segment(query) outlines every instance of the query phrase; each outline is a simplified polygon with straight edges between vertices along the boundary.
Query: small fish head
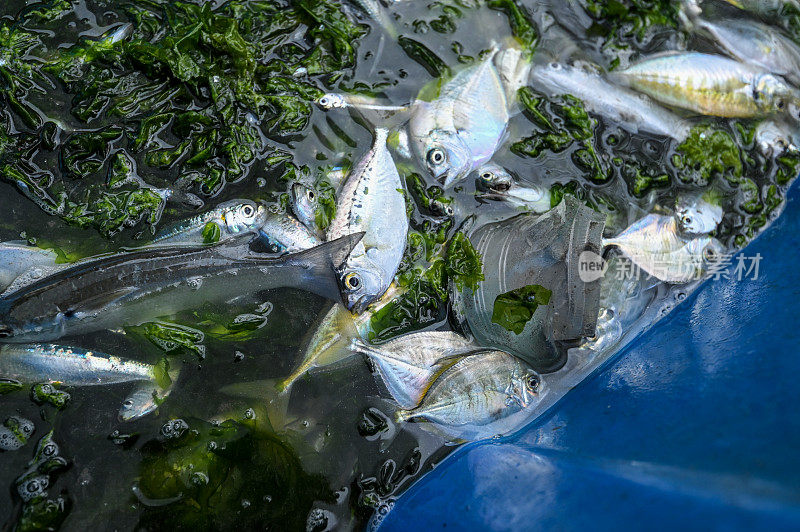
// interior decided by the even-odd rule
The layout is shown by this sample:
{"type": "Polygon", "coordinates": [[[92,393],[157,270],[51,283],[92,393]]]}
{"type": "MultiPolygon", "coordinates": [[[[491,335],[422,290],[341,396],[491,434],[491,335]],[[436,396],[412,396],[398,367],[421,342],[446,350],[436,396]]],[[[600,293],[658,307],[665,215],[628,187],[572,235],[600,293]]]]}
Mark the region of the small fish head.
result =
{"type": "Polygon", "coordinates": [[[515,404],[521,408],[528,408],[539,395],[543,388],[542,380],[540,375],[532,369],[528,369],[522,373],[513,375],[509,386],[507,390],[508,395],[507,404],[510,405],[515,404]]]}
{"type": "Polygon", "coordinates": [[[782,112],[789,112],[798,102],[798,92],[789,86],[779,78],[770,74],[765,74],[760,76],[755,80],[753,92],[753,96],[758,107],[765,113],[782,112]]]}
{"type": "Polygon", "coordinates": [[[249,231],[261,226],[267,218],[268,212],[266,205],[250,201],[244,201],[239,204],[231,208],[224,216],[224,220],[229,233],[234,234],[249,231]]]}
{"type": "Polygon", "coordinates": [[[431,176],[442,183],[446,189],[465,177],[470,171],[472,167],[471,153],[463,141],[455,132],[439,131],[433,131],[424,143],[424,153],[420,154],[424,159],[424,164],[431,176]]]}
{"type": "Polygon", "coordinates": [[[515,181],[512,175],[502,167],[493,163],[488,163],[481,166],[477,171],[476,187],[480,190],[488,193],[503,194],[510,190],[515,185],[515,181]]]}
{"type": "Polygon", "coordinates": [[[384,281],[376,267],[360,266],[345,266],[339,276],[339,280],[343,301],[347,309],[356,314],[361,314],[368,306],[374,302],[387,290],[388,286],[384,281]]]}
{"type": "Polygon", "coordinates": [[[332,93],[326,93],[319,98],[316,103],[323,109],[328,110],[336,108],[344,108],[347,104],[344,96],[340,94],[332,93]]]}
{"type": "Polygon", "coordinates": [[[676,215],[680,224],[682,231],[689,234],[707,234],[715,230],[718,222],[711,206],[703,202],[695,202],[679,200],[676,206],[676,215]]]}
{"type": "Polygon", "coordinates": [[[317,208],[318,206],[318,198],[316,192],[312,188],[300,183],[296,183],[292,185],[291,192],[292,209],[298,220],[310,229],[314,227],[317,208]]]}
{"type": "Polygon", "coordinates": [[[150,413],[156,409],[158,405],[157,397],[158,393],[156,389],[153,385],[146,385],[136,389],[130,396],[125,399],[118,412],[118,419],[122,422],[126,422],[138,419],[150,413]]]}

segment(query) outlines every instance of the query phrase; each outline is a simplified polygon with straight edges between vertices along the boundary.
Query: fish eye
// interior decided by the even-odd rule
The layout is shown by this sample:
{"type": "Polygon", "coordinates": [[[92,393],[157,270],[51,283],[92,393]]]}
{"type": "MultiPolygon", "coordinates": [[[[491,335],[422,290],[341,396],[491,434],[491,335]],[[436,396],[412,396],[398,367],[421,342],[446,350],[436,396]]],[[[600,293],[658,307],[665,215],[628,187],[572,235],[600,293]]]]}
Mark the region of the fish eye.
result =
{"type": "Polygon", "coordinates": [[[783,99],[779,99],[776,101],[776,105],[777,109],[782,110],[785,108],[785,102],[783,99]]]}
{"type": "Polygon", "coordinates": [[[434,148],[429,151],[427,157],[428,162],[432,165],[436,166],[440,165],[444,163],[446,158],[445,154],[443,150],[439,148],[434,148]]]}
{"type": "Polygon", "coordinates": [[[326,96],[324,96],[319,99],[319,103],[323,106],[327,106],[329,103],[329,98],[326,96]]]}
{"type": "Polygon", "coordinates": [[[255,210],[253,206],[249,205],[245,205],[242,210],[244,216],[248,217],[252,216],[255,212],[255,210]]]}
{"type": "Polygon", "coordinates": [[[344,280],[345,285],[348,289],[353,290],[358,289],[361,285],[361,281],[360,276],[356,273],[348,273],[344,280]]]}
{"type": "Polygon", "coordinates": [[[704,249],[703,254],[705,260],[710,262],[716,260],[717,256],[717,252],[713,248],[709,246],[704,249]]]}
{"type": "Polygon", "coordinates": [[[526,382],[528,386],[531,390],[536,391],[538,390],[540,384],[540,380],[538,376],[536,375],[529,375],[527,378],[526,382]]]}
{"type": "Polygon", "coordinates": [[[307,192],[307,195],[308,199],[313,201],[315,198],[315,194],[312,189],[311,191],[310,188],[307,192]]]}
{"type": "Polygon", "coordinates": [[[124,400],[123,406],[124,408],[129,409],[133,407],[133,401],[129,399],[125,401],[124,400]]]}
{"type": "Polygon", "coordinates": [[[493,175],[491,172],[485,171],[487,172],[483,172],[480,177],[483,179],[488,181],[492,179],[493,175]]]}
{"type": "Polygon", "coordinates": [[[445,213],[449,216],[451,216],[454,214],[454,210],[451,206],[447,206],[445,209],[445,213]]]}
{"type": "Polygon", "coordinates": [[[691,225],[693,220],[692,219],[690,216],[684,216],[682,219],[682,223],[686,226],[691,225]]]}

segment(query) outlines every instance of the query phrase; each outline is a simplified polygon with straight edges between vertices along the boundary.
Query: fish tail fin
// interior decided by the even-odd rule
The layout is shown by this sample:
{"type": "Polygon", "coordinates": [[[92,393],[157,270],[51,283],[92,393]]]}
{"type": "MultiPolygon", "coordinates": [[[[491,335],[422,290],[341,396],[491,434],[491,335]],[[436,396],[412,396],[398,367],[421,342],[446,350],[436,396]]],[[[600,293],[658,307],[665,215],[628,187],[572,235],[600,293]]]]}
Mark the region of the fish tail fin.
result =
{"type": "Polygon", "coordinates": [[[382,357],[383,355],[382,351],[374,346],[368,344],[359,338],[354,338],[350,344],[350,348],[353,353],[356,353],[371,357],[382,357]]]}
{"type": "Polygon", "coordinates": [[[390,133],[388,128],[384,127],[376,127],[375,130],[375,136],[374,143],[376,146],[386,144],[390,133]]]}
{"type": "Polygon", "coordinates": [[[399,423],[406,422],[413,419],[416,415],[414,409],[409,410],[401,409],[396,411],[394,416],[395,422],[399,423]]]}

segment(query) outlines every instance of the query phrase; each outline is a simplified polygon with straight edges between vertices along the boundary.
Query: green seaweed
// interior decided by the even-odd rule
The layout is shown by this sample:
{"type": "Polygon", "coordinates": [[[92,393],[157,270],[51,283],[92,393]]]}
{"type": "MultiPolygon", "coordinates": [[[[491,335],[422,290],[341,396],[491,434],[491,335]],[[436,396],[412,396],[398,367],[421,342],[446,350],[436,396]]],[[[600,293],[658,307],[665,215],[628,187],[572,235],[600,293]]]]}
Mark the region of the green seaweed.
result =
{"type": "Polygon", "coordinates": [[[494,302],[491,321],[516,334],[521,334],[526,324],[533,316],[539,306],[548,304],[552,295],[551,291],[539,285],[534,284],[523,287],[498,295],[494,302]]]}
{"type": "Polygon", "coordinates": [[[459,290],[466,288],[476,290],[479,282],[484,280],[483,266],[480,254],[476,251],[466,235],[462,232],[457,232],[448,243],[446,252],[444,269],[448,279],[453,281],[459,290]]]}
{"type": "Polygon", "coordinates": [[[211,244],[215,243],[219,241],[221,236],[221,230],[219,225],[213,221],[206,223],[202,231],[203,244],[211,244]]]}
{"type": "Polygon", "coordinates": [[[23,388],[24,386],[21,382],[11,379],[0,379],[0,395],[3,395],[17,391],[23,388]]]}
{"type": "Polygon", "coordinates": [[[676,147],[677,154],[673,159],[673,163],[678,172],[678,178],[687,183],[694,183],[703,186],[708,184],[716,177],[725,177],[731,185],[738,183],[742,175],[743,168],[741,152],[730,134],[706,124],[693,127],[687,139],[676,147]]]}
{"type": "Polygon", "coordinates": [[[126,7],[132,26],[118,25],[99,38],[83,37],[48,54],[46,62],[38,63],[22,59],[41,43],[37,34],[0,22],[0,93],[17,120],[29,128],[39,129],[41,112],[27,103],[30,92],[40,90],[35,81],[47,74],[58,79],[71,99],[68,111],[80,123],[79,132],[68,134],[51,123],[39,142],[21,134],[9,135],[10,124],[6,124],[0,137],[0,176],[16,185],[47,212],[80,227],[94,227],[107,237],[143,221],[152,226],[158,223],[164,205],[143,185],[137,190],[113,191],[108,188],[118,180],[114,172],[120,156],[136,162],[142,181],[164,170],[186,190],[209,196],[218,195],[227,184],[247,178],[254,164],[273,150],[264,139],[282,140],[302,133],[308,126],[313,100],[323,93],[318,84],[332,81],[354,65],[357,41],[367,33],[365,27],[352,21],[334,0],[295,0],[288,7],[274,0],[241,1],[233,0],[213,9],[209,2],[169,2],[158,0],[135,0],[126,7]],[[297,31],[304,37],[289,54],[285,39],[297,31]],[[34,168],[53,168],[51,151],[58,153],[63,171],[38,171],[34,168]],[[103,182],[108,168],[112,173],[107,184],[103,182]],[[69,182],[80,178],[82,185],[69,182]]]}
{"type": "Polygon", "coordinates": [[[31,399],[36,403],[41,405],[47,403],[59,410],[65,408],[72,396],[67,392],[59,389],[56,385],[47,383],[41,383],[33,386],[31,390],[31,399]]]}
{"type": "Polygon", "coordinates": [[[491,8],[505,12],[508,17],[510,26],[513,34],[525,47],[528,53],[532,54],[535,49],[539,37],[537,29],[533,22],[530,14],[524,6],[512,0],[491,0],[487,3],[491,8]]]}
{"type": "Polygon", "coordinates": [[[653,28],[677,28],[679,4],[668,0],[586,0],[585,9],[588,15],[593,19],[593,23],[587,30],[588,36],[601,38],[603,48],[609,50],[616,51],[629,48],[634,42],[643,41],[653,28]]]}
{"type": "Polygon", "coordinates": [[[205,338],[204,333],[194,328],[162,321],[157,322],[148,322],[139,326],[127,328],[130,332],[141,335],[166,353],[172,355],[184,353],[193,353],[200,359],[205,358],[206,349],[203,343],[205,338]]]}
{"type": "Polygon", "coordinates": [[[168,421],[161,431],[161,437],[147,442],[142,448],[143,457],[139,485],[143,494],[150,499],[174,501],[168,506],[148,506],[140,520],[138,529],[171,528],[202,530],[240,530],[276,526],[288,530],[304,529],[307,515],[316,501],[334,502],[334,493],[323,476],[306,473],[296,451],[286,437],[258,425],[252,419],[241,422],[229,420],[216,424],[194,419],[168,421]]]}

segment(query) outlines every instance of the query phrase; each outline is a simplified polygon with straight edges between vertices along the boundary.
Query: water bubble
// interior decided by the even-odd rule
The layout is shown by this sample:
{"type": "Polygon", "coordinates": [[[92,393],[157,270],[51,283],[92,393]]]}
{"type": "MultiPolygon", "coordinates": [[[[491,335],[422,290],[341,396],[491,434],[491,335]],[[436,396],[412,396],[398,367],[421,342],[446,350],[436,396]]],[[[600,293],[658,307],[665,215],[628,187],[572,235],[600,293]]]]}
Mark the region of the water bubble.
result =
{"type": "Polygon", "coordinates": [[[34,424],[29,420],[15,416],[10,416],[0,427],[0,450],[9,451],[13,451],[19,449],[27,443],[28,439],[34,432],[34,424]]]}
{"type": "Polygon", "coordinates": [[[272,502],[272,498],[270,495],[266,495],[263,497],[263,501],[266,503],[270,503],[272,502]]]}
{"type": "Polygon", "coordinates": [[[241,502],[242,508],[248,508],[251,506],[251,502],[249,500],[245,499],[244,498],[241,502]]]}
{"type": "Polygon", "coordinates": [[[327,530],[331,530],[335,528],[336,520],[334,515],[329,511],[318,508],[313,508],[309,513],[306,523],[306,532],[321,532],[327,530]]]}
{"type": "Polygon", "coordinates": [[[160,432],[161,436],[165,439],[177,439],[181,437],[189,427],[185,421],[181,419],[175,419],[167,422],[161,427],[160,432]]]}
{"type": "Polygon", "coordinates": [[[19,481],[18,480],[17,491],[21,498],[26,502],[30,501],[38,497],[45,495],[45,491],[49,485],[49,477],[46,475],[37,475],[33,476],[30,476],[19,481]]]}
{"type": "Polygon", "coordinates": [[[194,472],[190,477],[190,481],[196,486],[204,486],[209,483],[209,479],[208,475],[202,472],[194,472]]]}
{"type": "Polygon", "coordinates": [[[244,360],[245,358],[245,354],[240,351],[237,350],[234,354],[234,361],[236,362],[240,362],[244,360]]]}

